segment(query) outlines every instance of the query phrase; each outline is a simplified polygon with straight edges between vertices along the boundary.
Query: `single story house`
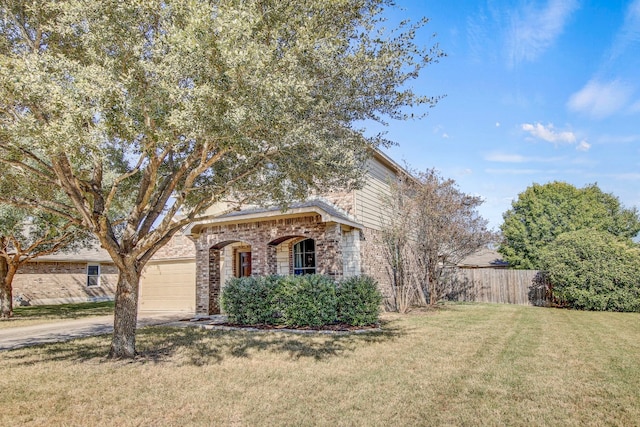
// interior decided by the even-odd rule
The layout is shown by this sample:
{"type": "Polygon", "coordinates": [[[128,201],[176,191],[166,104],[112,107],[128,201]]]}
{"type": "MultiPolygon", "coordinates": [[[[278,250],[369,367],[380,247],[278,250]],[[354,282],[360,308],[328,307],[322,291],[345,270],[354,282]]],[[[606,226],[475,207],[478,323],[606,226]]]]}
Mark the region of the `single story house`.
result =
{"type": "MultiPolygon", "coordinates": [[[[39,257],[28,262],[19,269],[13,281],[13,296],[15,305],[37,305],[105,301],[114,300],[118,277],[118,271],[107,252],[97,246],[82,249],[69,253],[60,253],[39,257]]],[[[141,279],[140,298],[140,310],[153,311],[174,311],[195,312],[195,248],[192,240],[184,235],[178,235],[160,250],[146,266],[141,279]]]]}
{"type": "Polygon", "coordinates": [[[16,305],[38,305],[113,300],[118,278],[118,273],[107,252],[96,247],[77,250],[71,253],[57,253],[36,258],[28,262],[19,268],[13,280],[13,296],[16,305]]]}

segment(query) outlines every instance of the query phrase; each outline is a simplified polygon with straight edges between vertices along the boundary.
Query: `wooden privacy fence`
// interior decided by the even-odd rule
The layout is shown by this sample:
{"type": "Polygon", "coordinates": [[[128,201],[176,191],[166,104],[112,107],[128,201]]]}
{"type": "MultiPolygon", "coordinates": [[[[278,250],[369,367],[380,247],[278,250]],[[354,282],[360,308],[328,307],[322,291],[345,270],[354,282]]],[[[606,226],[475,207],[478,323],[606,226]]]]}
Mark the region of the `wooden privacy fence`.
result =
{"type": "Polygon", "coordinates": [[[452,299],[459,301],[501,303],[544,306],[549,305],[550,295],[547,284],[542,273],[536,270],[523,270],[480,268],[463,268],[458,270],[456,292],[452,299]]]}

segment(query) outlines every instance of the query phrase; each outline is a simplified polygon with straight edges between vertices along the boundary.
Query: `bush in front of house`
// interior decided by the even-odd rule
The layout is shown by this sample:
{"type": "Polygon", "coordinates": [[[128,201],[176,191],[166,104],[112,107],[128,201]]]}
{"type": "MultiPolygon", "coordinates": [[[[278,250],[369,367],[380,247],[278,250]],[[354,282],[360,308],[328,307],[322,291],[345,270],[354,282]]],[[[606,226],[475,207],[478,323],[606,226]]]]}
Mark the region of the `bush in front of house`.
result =
{"type": "Polygon", "coordinates": [[[282,316],[283,324],[294,327],[307,326],[315,327],[335,323],[337,319],[335,283],[328,276],[312,274],[314,275],[288,276],[283,277],[278,287],[277,300],[278,311],[282,316]]]}
{"type": "Polygon", "coordinates": [[[230,322],[245,325],[282,325],[294,327],[316,327],[339,323],[361,326],[377,323],[382,297],[374,280],[366,276],[354,277],[337,283],[327,276],[319,275],[304,275],[302,276],[277,276],[234,278],[227,281],[222,293],[221,302],[230,322]]]}
{"type": "Polygon", "coordinates": [[[278,315],[274,303],[280,280],[280,276],[251,276],[253,277],[232,278],[227,281],[223,292],[221,296],[221,303],[228,316],[230,322],[240,324],[278,324],[278,315]]]}
{"type": "Polygon", "coordinates": [[[346,279],[339,283],[336,289],[337,305],[338,317],[341,322],[353,325],[362,326],[377,323],[383,297],[379,291],[377,282],[372,278],[368,276],[354,276],[346,279]]]}

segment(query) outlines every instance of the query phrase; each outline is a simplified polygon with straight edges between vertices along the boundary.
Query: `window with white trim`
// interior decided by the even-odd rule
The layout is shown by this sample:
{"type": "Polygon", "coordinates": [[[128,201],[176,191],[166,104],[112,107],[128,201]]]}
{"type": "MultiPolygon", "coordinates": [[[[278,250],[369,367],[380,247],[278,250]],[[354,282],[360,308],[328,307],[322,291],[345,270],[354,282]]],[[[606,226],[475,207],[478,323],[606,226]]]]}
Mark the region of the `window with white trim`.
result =
{"type": "Polygon", "coordinates": [[[294,265],[294,275],[314,274],[316,273],[315,250],[315,243],[313,239],[306,239],[294,245],[293,249],[294,265]]]}
{"type": "Polygon", "coordinates": [[[87,286],[90,287],[96,286],[100,286],[100,265],[98,264],[88,264],[87,267],[87,286]]]}

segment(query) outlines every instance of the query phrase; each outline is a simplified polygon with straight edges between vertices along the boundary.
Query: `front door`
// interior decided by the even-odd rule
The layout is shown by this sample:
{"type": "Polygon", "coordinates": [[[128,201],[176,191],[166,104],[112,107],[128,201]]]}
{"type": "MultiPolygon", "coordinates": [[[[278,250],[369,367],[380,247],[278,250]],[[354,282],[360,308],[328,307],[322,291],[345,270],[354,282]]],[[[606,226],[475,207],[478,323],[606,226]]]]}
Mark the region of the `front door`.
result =
{"type": "Polygon", "coordinates": [[[246,277],[251,276],[251,252],[238,252],[238,268],[237,272],[239,277],[246,277]]]}

